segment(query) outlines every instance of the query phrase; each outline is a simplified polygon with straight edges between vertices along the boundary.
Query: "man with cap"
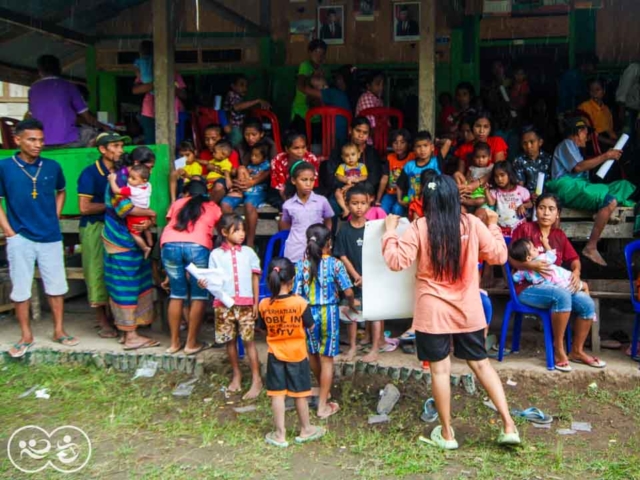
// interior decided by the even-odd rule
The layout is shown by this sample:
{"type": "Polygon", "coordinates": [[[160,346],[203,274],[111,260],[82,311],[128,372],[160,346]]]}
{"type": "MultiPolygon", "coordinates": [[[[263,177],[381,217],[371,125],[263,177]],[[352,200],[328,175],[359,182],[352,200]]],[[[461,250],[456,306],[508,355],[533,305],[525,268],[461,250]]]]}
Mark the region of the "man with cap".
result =
{"type": "Polygon", "coordinates": [[[15,314],[21,330],[21,338],[8,352],[11,357],[18,358],[24,356],[35,343],[30,324],[29,309],[36,263],[39,269],[52,314],[54,326],[53,340],[65,346],[76,346],[79,341],[65,332],[63,325],[64,296],[68,290],[64,261],[64,253],[59,220],[65,200],[65,178],[58,162],[40,157],[44,144],[43,124],[34,118],[17,123],[13,136],[19,149],[13,156],[0,161],[0,199],[4,200],[5,206],[0,205],[0,224],[6,240],[6,250],[12,287],[10,298],[14,302],[15,314]]]}
{"type": "Polygon", "coordinates": [[[633,206],[634,202],[631,199],[636,189],[634,185],[625,180],[616,181],[609,184],[595,184],[590,182],[588,172],[595,169],[608,160],[620,160],[622,151],[611,149],[596,157],[585,160],[580,152],[580,148],[585,148],[591,130],[582,118],[567,118],[567,138],[556,147],[552,166],[552,181],[548,182],[545,187],[549,191],[558,195],[563,207],[595,212],[593,228],[588,241],[582,252],[585,257],[597,264],[603,266],[607,265],[597,248],[597,243],[601,235],[617,206],[633,206]]]}
{"type": "Polygon", "coordinates": [[[113,133],[104,132],[96,137],[96,143],[100,156],[94,163],[83,170],[78,180],[77,186],[79,209],[81,214],[80,227],[80,238],[82,250],[82,262],[85,281],[88,292],[88,300],[91,307],[96,309],[97,323],[99,328],[98,335],[103,338],[114,338],[118,336],[116,329],[110,323],[108,313],[108,304],[109,300],[104,279],[104,248],[102,240],[102,235],[104,227],[105,194],[108,183],[108,175],[115,171],[117,162],[123,153],[124,144],[130,142],[130,138],[113,133]]]}

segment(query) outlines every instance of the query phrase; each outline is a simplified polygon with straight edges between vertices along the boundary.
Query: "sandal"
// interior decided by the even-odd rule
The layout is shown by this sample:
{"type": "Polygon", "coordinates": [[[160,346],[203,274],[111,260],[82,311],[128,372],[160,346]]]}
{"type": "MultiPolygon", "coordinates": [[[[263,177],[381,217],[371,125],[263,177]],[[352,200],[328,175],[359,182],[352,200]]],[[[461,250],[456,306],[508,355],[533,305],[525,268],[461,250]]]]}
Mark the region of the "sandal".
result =
{"type": "Polygon", "coordinates": [[[136,350],[148,348],[152,348],[160,346],[160,342],[152,339],[148,339],[142,343],[138,345],[130,346],[124,345],[123,348],[126,351],[136,350]]]}
{"type": "Polygon", "coordinates": [[[54,341],[62,345],[71,347],[76,346],[79,344],[79,340],[72,336],[60,336],[62,337],[54,338],[54,341]]]}
{"type": "Polygon", "coordinates": [[[568,361],[567,361],[555,364],[555,369],[562,372],[567,373],[572,371],[572,367],[570,366],[568,361]]]}
{"type": "Polygon", "coordinates": [[[328,418],[336,413],[340,410],[340,405],[336,402],[328,402],[327,405],[329,406],[330,410],[331,411],[327,414],[323,415],[318,415],[318,418],[323,419],[323,420],[328,418]]]}
{"type": "Polygon", "coordinates": [[[117,338],[119,336],[117,330],[113,329],[110,329],[100,328],[97,333],[100,338],[107,339],[117,338]]]}
{"type": "Polygon", "coordinates": [[[591,357],[591,361],[585,361],[581,359],[577,358],[570,358],[570,361],[576,363],[583,364],[593,368],[597,368],[600,369],[606,367],[606,362],[605,362],[594,356],[595,357],[591,357]]]}
{"type": "Polygon", "coordinates": [[[267,444],[281,448],[286,448],[290,445],[289,444],[286,440],[281,442],[275,439],[275,432],[270,432],[265,435],[265,441],[267,444]]]}
{"type": "Polygon", "coordinates": [[[205,350],[212,348],[210,344],[206,342],[202,342],[201,346],[195,350],[187,351],[186,347],[184,350],[184,353],[189,356],[195,355],[205,350]]]}
{"type": "MultiPolygon", "coordinates": [[[[442,426],[438,425],[440,426],[435,427],[430,436],[432,442],[438,447],[445,450],[453,450],[458,449],[459,445],[456,439],[450,440],[446,440],[442,435],[442,426]]],[[[451,432],[455,438],[455,433],[452,427],[451,432]]]]}
{"type": "Polygon", "coordinates": [[[497,444],[504,446],[513,446],[521,444],[521,440],[517,430],[513,433],[506,433],[502,430],[497,440],[497,444]]]}
{"type": "Polygon", "coordinates": [[[539,409],[534,407],[529,408],[524,410],[520,410],[516,409],[511,410],[511,414],[515,417],[523,418],[528,421],[538,424],[549,424],[553,422],[553,416],[547,415],[539,409]]]}
{"type": "Polygon", "coordinates": [[[29,350],[35,343],[35,341],[28,343],[26,342],[14,344],[12,348],[15,353],[11,353],[11,350],[8,351],[9,355],[13,358],[22,358],[29,350]]]}
{"type": "Polygon", "coordinates": [[[316,427],[316,432],[311,435],[307,437],[296,436],[295,438],[295,442],[299,444],[301,444],[313,441],[319,439],[325,435],[326,433],[326,429],[322,427],[316,427]]]}
{"type": "Polygon", "coordinates": [[[423,412],[420,418],[423,422],[430,423],[435,422],[438,418],[438,413],[435,406],[435,400],[432,398],[430,398],[425,401],[423,408],[423,412]]]}

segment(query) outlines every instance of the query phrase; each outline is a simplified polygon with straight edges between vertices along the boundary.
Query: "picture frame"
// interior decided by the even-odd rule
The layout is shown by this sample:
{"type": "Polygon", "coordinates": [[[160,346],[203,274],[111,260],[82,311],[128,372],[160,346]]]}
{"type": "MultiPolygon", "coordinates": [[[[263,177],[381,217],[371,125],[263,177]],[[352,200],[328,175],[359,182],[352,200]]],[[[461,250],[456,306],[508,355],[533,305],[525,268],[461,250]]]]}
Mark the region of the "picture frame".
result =
{"type": "Polygon", "coordinates": [[[421,3],[418,1],[410,2],[394,2],[393,7],[394,11],[392,17],[392,21],[393,41],[398,42],[409,41],[414,42],[420,40],[420,11],[421,3]]]}
{"type": "Polygon", "coordinates": [[[344,5],[330,5],[328,6],[321,6],[317,8],[317,37],[329,45],[339,45],[344,44],[345,38],[344,5]]]}
{"type": "Polygon", "coordinates": [[[354,17],[356,21],[372,21],[374,20],[376,4],[376,0],[353,0],[353,9],[354,17]]]}

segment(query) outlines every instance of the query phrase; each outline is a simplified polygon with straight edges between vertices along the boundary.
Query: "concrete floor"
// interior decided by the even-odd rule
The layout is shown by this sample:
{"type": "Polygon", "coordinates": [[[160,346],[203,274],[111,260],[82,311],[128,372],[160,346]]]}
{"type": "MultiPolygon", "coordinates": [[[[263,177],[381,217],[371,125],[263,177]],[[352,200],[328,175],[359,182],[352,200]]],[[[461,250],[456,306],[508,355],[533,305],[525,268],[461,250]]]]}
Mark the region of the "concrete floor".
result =
{"type": "MultiPolygon", "coordinates": [[[[122,346],[113,339],[103,339],[98,336],[94,327],[94,317],[84,298],[76,298],[65,303],[65,328],[68,334],[76,336],[82,342],[77,347],[71,348],[62,346],[52,341],[50,315],[44,310],[42,321],[33,324],[36,343],[32,351],[85,352],[105,354],[124,354],[122,346]]],[[[522,351],[505,358],[503,362],[491,361],[497,370],[510,373],[527,372],[550,375],[566,375],[558,371],[550,372],[546,370],[542,334],[532,329],[533,322],[523,325],[522,351]]],[[[600,357],[608,363],[606,374],[640,376],[637,363],[625,356],[623,351],[603,350],[600,357]]],[[[0,352],[6,352],[19,338],[19,329],[13,313],[0,316],[0,352]]],[[[421,364],[414,355],[405,354],[399,349],[393,352],[381,354],[377,363],[381,366],[421,369],[421,364]]],[[[168,334],[163,332],[159,321],[149,329],[145,329],[144,334],[161,341],[161,347],[130,352],[130,356],[162,356],[169,343],[168,334]]],[[[205,351],[197,355],[197,361],[206,366],[225,361],[225,353],[223,347],[205,351]]],[[[496,302],[491,332],[499,336],[500,320],[502,316],[502,305],[496,302]]],[[[201,340],[213,343],[214,335],[213,323],[205,322],[200,335],[201,340]]],[[[406,322],[395,321],[386,323],[386,329],[393,331],[394,336],[402,332],[407,326],[406,322]]],[[[468,374],[469,370],[464,362],[454,359],[453,364],[453,374],[468,374]]],[[[261,360],[266,362],[266,345],[263,336],[259,336],[257,342],[261,360]]],[[[580,371],[586,374],[597,374],[602,372],[586,366],[573,364],[574,371],[580,371]]],[[[616,311],[616,322],[620,322],[623,315],[627,317],[625,323],[630,331],[632,316],[616,311]]],[[[608,315],[603,315],[602,321],[606,324],[608,315]]],[[[183,354],[176,357],[184,358],[183,354]]]]}

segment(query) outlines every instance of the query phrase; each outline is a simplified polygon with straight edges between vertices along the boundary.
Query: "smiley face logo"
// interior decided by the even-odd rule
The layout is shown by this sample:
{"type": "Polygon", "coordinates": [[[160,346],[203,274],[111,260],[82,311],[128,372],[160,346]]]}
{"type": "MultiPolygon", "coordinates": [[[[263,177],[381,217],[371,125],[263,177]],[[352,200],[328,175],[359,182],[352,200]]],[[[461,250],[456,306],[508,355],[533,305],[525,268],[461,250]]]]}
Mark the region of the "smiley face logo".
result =
{"type": "Polygon", "coordinates": [[[14,467],[25,473],[35,473],[50,467],[62,473],[71,473],[76,472],[84,468],[90,459],[92,452],[92,447],[90,439],[84,431],[74,426],[66,426],[58,427],[50,433],[38,426],[30,425],[17,429],[11,436],[7,445],[7,451],[8,457],[14,467]]]}

